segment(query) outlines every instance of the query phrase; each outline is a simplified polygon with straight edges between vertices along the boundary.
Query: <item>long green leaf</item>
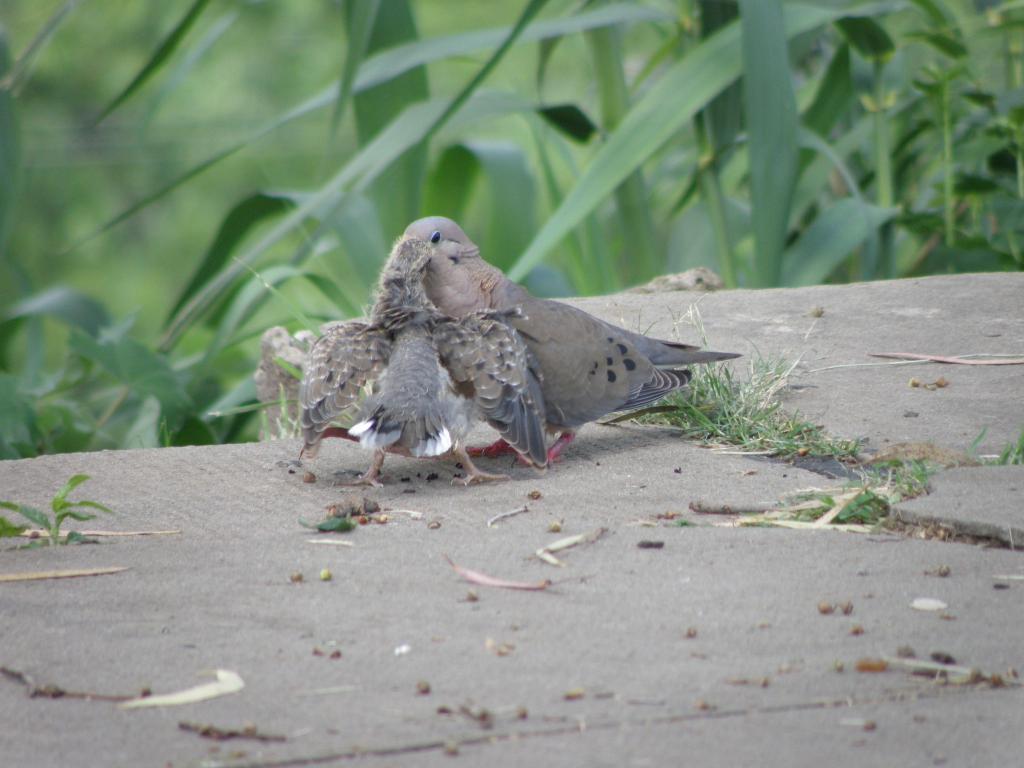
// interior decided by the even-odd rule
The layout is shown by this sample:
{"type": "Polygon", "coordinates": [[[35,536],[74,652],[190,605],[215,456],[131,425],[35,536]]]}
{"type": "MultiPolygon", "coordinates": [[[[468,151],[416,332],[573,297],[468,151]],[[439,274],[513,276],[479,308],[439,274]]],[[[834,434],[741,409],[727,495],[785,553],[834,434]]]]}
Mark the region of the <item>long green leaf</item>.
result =
{"type": "Polygon", "coordinates": [[[850,254],[853,250],[899,212],[896,208],[884,209],[853,198],[847,198],[836,203],[819,216],[795,243],[786,251],[784,259],[783,284],[790,286],[812,285],[823,282],[850,254]]]}
{"type": "MultiPolygon", "coordinates": [[[[418,217],[423,178],[426,172],[426,144],[421,142],[409,147],[373,180],[366,192],[374,201],[385,231],[392,235],[402,231],[408,222],[418,217]]],[[[425,67],[420,66],[408,69],[400,75],[356,94],[354,104],[356,134],[359,145],[368,143],[399,114],[405,105],[422,101],[430,96],[425,67]]],[[[366,44],[367,50],[373,52],[416,39],[417,31],[410,0],[389,0],[386,13],[378,14],[366,44]]],[[[356,12],[356,6],[349,4],[348,9],[350,15],[356,12]]]]}
{"type": "Polygon", "coordinates": [[[100,114],[95,122],[98,124],[129,98],[151,78],[174,52],[189,30],[211,0],[194,0],[192,4],[170,33],[164,39],[150,58],[123,91],[116,96],[100,114]]]}
{"type": "Polygon", "coordinates": [[[6,262],[7,254],[5,244],[19,196],[21,160],[19,131],[16,115],[14,98],[10,89],[2,85],[10,70],[10,59],[5,31],[0,26],[0,177],[3,181],[0,185],[0,263],[6,262]]]}
{"type": "Polygon", "coordinates": [[[334,136],[352,92],[352,86],[370,42],[370,34],[376,20],[381,0],[354,0],[346,5],[347,17],[347,34],[345,55],[336,98],[330,121],[330,137],[334,136]]]}
{"type": "Polygon", "coordinates": [[[8,73],[0,70],[0,91],[8,91],[13,94],[18,94],[28,79],[34,60],[50,41],[57,30],[81,0],[68,0],[54,12],[36,35],[8,73]]]}
{"type": "Polygon", "coordinates": [[[797,111],[790,71],[786,33],[780,0],[740,0],[742,35],[745,113],[749,142],[752,219],[756,248],[756,257],[753,272],[756,284],[762,287],[777,285],[782,273],[782,254],[785,246],[790,209],[798,172],[797,111]]]}
{"type": "Polygon", "coordinates": [[[97,301],[73,289],[63,286],[53,286],[18,302],[3,315],[5,321],[47,316],[55,317],[70,326],[80,328],[90,335],[95,336],[100,328],[109,323],[109,317],[104,307],[97,301]]]}
{"type": "Polygon", "coordinates": [[[140,396],[152,395],[160,401],[165,418],[170,422],[175,422],[192,409],[192,401],[164,356],[155,353],[139,342],[129,337],[93,339],[80,331],[73,330],[68,344],[71,350],[98,364],[118,381],[140,396]]]}
{"type": "MultiPolygon", "coordinates": [[[[610,193],[636,168],[659,149],[702,108],[739,76],[741,66],[739,29],[735,21],[704,41],[666,71],[658,82],[637,102],[593,158],[563,202],[540,230],[530,245],[509,272],[510,279],[520,280],[574,227],[607,198],[610,193]]],[[[813,29],[841,15],[851,15],[852,10],[788,6],[785,14],[786,34],[790,37],[813,29]]],[[[863,6],[857,13],[869,13],[872,6],[863,6]]]]}
{"type": "MultiPolygon", "coordinates": [[[[242,239],[258,224],[266,219],[283,213],[295,206],[296,198],[293,194],[274,192],[258,192],[237,203],[224,218],[213,241],[207,250],[188,283],[181,293],[168,314],[167,323],[179,312],[183,305],[193,297],[198,290],[223,268],[242,239]]],[[[162,343],[160,347],[166,351],[167,344],[162,343]]]]}

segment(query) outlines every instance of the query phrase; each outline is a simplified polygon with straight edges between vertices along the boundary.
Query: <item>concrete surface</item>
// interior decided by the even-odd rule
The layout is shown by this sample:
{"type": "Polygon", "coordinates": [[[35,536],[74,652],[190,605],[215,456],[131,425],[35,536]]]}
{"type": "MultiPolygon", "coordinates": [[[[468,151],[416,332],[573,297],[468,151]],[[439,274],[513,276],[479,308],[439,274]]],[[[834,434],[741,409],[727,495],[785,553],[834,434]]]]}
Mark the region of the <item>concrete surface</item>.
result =
{"type": "MultiPolygon", "coordinates": [[[[93,476],[74,496],[99,500],[117,512],[85,526],[121,530],[179,529],[178,535],[108,539],[99,545],[0,550],[0,573],[127,565],[121,574],[0,584],[0,666],[90,698],[30,698],[28,686],[0,676],[1,766],[587,765],[596,766],[728,765],[1006,766],[1019,764],[1024,743],[1024,693],[1013,673],[1024,664],[1024,583],[1021,551],[885,534],[714,527],[717,518],[688,511],[691,501],[738,506],[768,503],[787,492],[836,482],[788,464],[703,450],[666,428],[590,425],[560,463],[544,475],[511,466],[512,482],[466,489],[449,485],[454,468],[443,461],[388,458],[385,488],[366,492],[389,512],[389,522],[364,526],[343,537],[352,547],[313,544],[298,518],[316,519],[345,492],[333,482],[365,468],[370,455],[339,441],[326,445],[307,484],[295,462],[299,442],[65,455],[0,464],[0,498],[43,506],[72,472],[93,476]],[[207,681],[202,672],[231,669],[246,681],[240,693],[181,707],[127,710],[94,696],[173,692],[207,681]],[[857,660],[896,656],[910,649],[922,660],[935,653],[990,676],[974,684],[943,684],[900,668],[860,673],[857,660]],[[468,584],[443,558],[492,576],[528,582],[553,581],[545,591],[518,591],[468,584]],[[542,563],[532,553],[556,538],[608,528],[596,542],[560,553],[564,569],[542,563]],[[179,728],[182,721],[285,737],[283,741],[212,740],[179,728]],[[910,603],[921,596],[945,602],[945,611],[915,611],[910,603]],[[529,511],[487,526],[487,519],[526,504],[529,511]]],[[[699,304],[712,347],[802,359],[786,403],[840,436],[866,438],[868,448],[917,439],[964,451],[985,427],[981,453],[996,453],[1024,429],[1024,367],[927,365],[824,368],[872,362],[866,351],[1024,353],[1024,275],[979,275],[841,287],[710,294],[699,304]],[[944,376],[950,386],[932,391],[906,386],[911,375],[925,382],[944,376]]],[[[1019,468],[959,468],[936,476],[932,495],[906,505],[959,521],[1022,525],[1019,468]]],[[[669,336],[694,295],[675,293],[584,300],[578,303],[603,316],[669,336]]],[[[489,470],[509,469],[508,462],[483,462],[489,470]]]]}
{"type": "Polygon", "coordinates": [[[959,534],[995,539],[1014,549],[1024,549],[1024,465],[953,468],[940,474],[930,482],[930,494],[901,502],[894,510],[896,519],[920,525],[937,524],[947,526],[959,534]]]}

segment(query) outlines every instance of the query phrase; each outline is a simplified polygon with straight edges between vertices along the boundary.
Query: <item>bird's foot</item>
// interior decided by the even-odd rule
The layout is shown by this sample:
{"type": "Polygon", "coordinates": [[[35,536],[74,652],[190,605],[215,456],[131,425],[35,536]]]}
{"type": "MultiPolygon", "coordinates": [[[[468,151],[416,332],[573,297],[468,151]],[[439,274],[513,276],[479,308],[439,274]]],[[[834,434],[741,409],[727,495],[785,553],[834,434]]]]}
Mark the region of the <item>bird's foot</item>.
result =
{"type": "Polygon", "coordinates": [[[481,470],[473,463],[467,450],[461,447],[455,450],[456,455],[466,471],[466,476],[459,478],[453,478],[452,482],[453,486],[457,484],[465,486],[481,484],[487,482],[497,482],[509,480],[511,479],[509,475],[488,473],[481,470]]]}
{"type": "Polygon", "coordinates": [[[549,464],[556,462],[564,451],[575,439],[575,432],[570,431],[566,431],[561,433],[548,450],[547,458],[549,464]]]}
{"type": "Polygon", "coordinates": [[[520,453],[513,447],[503,439],[500,438],[490,445],[482,447],[470,447],[466,449],[469,456],[473,456],[489,458],[500,458],[511,454],[516,456],[518,463],[522,466],[534,466],[532,462],[520,453]]]}
{"type": "Polygon", "coordinates": [[[365,486],[376,487],[383,487],[383,483],[379,479],[380,472],[385,458],[385,452],[381,450],[376,450],[371,465],[367,471],[351,482],[342,483],[341,485],[347,487],[365,486]]]}

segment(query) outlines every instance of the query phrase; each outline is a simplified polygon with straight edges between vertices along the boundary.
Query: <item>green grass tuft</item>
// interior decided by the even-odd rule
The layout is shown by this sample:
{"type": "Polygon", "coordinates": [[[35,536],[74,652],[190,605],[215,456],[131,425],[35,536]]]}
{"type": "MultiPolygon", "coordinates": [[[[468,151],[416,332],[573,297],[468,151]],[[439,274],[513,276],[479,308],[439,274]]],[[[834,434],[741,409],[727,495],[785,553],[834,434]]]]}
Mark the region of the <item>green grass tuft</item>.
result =
{"type": "Polygon", "coordinates": [[[786,385],[794,365],[782,360],[756,357],[750,361],[750,375],[746,381],[739,381],[730,368],[722,364],[703,366],[696,369],[688,390],[672,395],[664,401],[672,409],[640,417],[647,423],[666,424],[681,428],[687,438],[698,440],[706,444],[735,446],[745,451],[787,458],[794,456],[820,456],[846,460],[856,460],[859,445],[857,441],[832,438],[819,426],[784,411],[776,396],[786,385]]]}

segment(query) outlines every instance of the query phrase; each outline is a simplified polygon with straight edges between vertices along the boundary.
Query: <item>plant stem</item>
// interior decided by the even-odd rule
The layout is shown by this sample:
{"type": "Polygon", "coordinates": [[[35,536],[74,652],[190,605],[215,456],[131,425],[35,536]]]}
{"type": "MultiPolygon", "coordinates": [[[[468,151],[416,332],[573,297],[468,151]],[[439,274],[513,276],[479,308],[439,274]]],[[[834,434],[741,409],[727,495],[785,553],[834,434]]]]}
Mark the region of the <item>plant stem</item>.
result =
{"type": "MultiPolygon", "coordinates": [[[[641,169],[637,167],[615,191],[622,231],[622,251],[625,258],[621,268],[623,278],[628,284],[651,278],[661,271],[656,252],[653,223],[648,206],[648,197],[641,169]]],[[[588,32],[587,38],[591,52],[600,99],[603,131],[607,134],[614,130],[629,108],[629,95],[622,67],[621,31],[613,26],[588,32]]]]}
{"type": "Polygon", "coordinates": [[[953,247],[955,243],[954,180],[952,136],[952,122],[950,102],[950,80],[944,77],[941,87],[941,102],[943,141],[944,230],[944,239],[946,247],[953,247]]]}
{"type": "MultiPolygon", "coordinates": [[[[876,177],[877,205],[886,208],[892,207],[894,199],[893,182],[889,128],[886,116],[886,95],[883,74],[884,62],[876,58],[874,62],[874,98],[875,102],[874,123],[876,158],[876,177]]],[[[893,227],[890,221],[881,227],[879,242],[878,261],[874,266],[865,264],[862,270],[862,278],[878,277],[891,278],[895,276],[895,270],[893,262],[893,227]],[[873,274],[865,274],[868,270],[873,274]]]]}
{"type": "Polygon", "coordinates": [[[94,431],[99,431],[112,417],[117,410],[125,401],[131,393],[130,388],[126,386],[121,388],[118,395],[97,421],[94,427],[94,431]]]}
{"type": "Polygon", "coordinates": [[[725,208],[714,150],[710,143],[707,130],[699,116],[695,122],[696,131],[701,152],[698,171],[701,198],[705,203],[714,235],[718,266],[721,277],[727,288],[733,288],[737,286],[735,258],[725,214],[725,208]]]}

